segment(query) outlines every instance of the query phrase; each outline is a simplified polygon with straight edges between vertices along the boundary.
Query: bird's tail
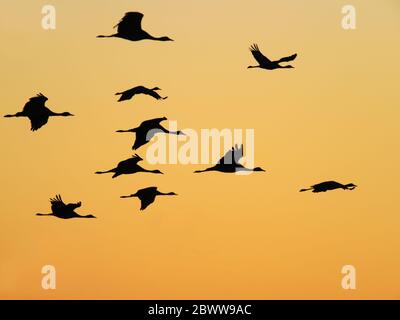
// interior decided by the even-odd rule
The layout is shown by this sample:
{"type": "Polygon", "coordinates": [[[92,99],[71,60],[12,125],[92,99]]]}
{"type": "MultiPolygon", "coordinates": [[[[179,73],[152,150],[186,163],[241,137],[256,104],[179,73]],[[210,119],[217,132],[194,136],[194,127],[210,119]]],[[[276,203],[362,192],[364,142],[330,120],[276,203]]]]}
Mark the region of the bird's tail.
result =
{"type": "Polygon", "coordinates": [[[161,97],[162,100],[164,100],[168,98],[168,96],[164,97],[161,97]]]}
{"type": "Polygon", "coordinates": [[[304,188],[306,189],[302,189],[298,192],[303,192],[308,191],[314,189],[312,188],[304,188]]]}

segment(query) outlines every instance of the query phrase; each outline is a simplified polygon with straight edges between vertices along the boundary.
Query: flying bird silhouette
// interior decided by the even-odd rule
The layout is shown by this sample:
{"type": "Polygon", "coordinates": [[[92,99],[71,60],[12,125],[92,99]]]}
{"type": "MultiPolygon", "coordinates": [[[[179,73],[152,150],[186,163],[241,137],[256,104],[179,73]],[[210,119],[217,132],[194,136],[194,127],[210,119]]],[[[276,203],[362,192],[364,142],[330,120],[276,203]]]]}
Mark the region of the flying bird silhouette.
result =
{"type": "Polygon", "coordinates": [[[45,214],[39,213],[35,214],[38,216],[54,216],[58,218],[64,219],[79,218],[97,218],[91,214],[83,216],[78,214],[74,211],[74,210],[80,207],[81,207],[81,203],[82,202],[65,204],[62,199],[60,195],[56,195],[56,197],[50,199],[52,213],[45,214]]]}
{"type": "Polygon", "coordinates": [[[158,100],[163,100],[169,98],[167,97],[162,97],[155,91],[160,90],[162,90],[158,87],[155,87],[151,89],[147,88],[143,86],[137,86],[135,87],[125,91],[116,93],[115,95],[120,95],[120,97],[118,101],[119,102],[132,99],[134,95],[141,94],[149,95],[150,96],[158,100]]]}
{"type": "Polygon", "coordinates": [[[114,28],[117,27],[117,33],[109,35],[102,35],[96,36],[99,38],[116,37],[132,41],[148,40],[167,41],[174,41],[166,36],[159,37],[155,37],[151,35],[142,29],[141,22],[142,22],[143,14],[139,12],[127,12],[124,16],[114,28]]]}
{"type": "Polygon", "coordinates": [[[238,162],[243,156],[243,145],[240,146],[240,149],[236,144],[235,147],[232,147],[231,150],[227,151],[225,155],[219,160],[217,164],[212,167],[201,170],[194,171],[194,173],[200,173],[210,171],[217,171],[226,173],[230,173],[248,171],[253,171],[255,172],[260,171],[264,172],[265,170],[259,167],[256,167],[252,169],[247,168],[238,162]]]}
{"type": "Polygon", "coordinates": [[[139,162],[143,160],[139,155],[135,154],[130,158],[119,162],[117,166],[117,167],[114,168],[106,171],[99,171],[95,172],[96,174],[113,173],[115,174],[111,177],[116,179],[119,175],[128,174],[133,174],[139,172],[145,172],[158,174],[162,174],[163,173],[159,170],[149,170],[145,169],[138,165],[138,161],[139,162]]]}
{"type": "Polygon", "coordinates": [[[340,189],[347,190],[352,190],[356,188],[357,187],[355,184],[351,183],[344,185],[335,181],[327,181],[311,186],[310,188],[302,189],[299,191],[302,192],[312,190],[312,192],[316,193],[329,191],[330,190],[340,189]]]}
{"type": "Polygon", "coordinates": [[[56,113],[52,111],[45,106],[45,102],[49,99],[40,93],[36,96],[30,98],[28,102],[24,106],[22,112],[18,112],[15,114],[8,114],[3,117],[26,117],[30,120],[31,124],[31,130],[36,131],[47,123],[50,116],[74,116],[68,112],[56,113]]]}
{"type": "Polygon", "coordinates": [[[133,194],[125,196],[121,196],[121,198],[127,198],[136,197],[140,199],[141,203],[140,211],[145,209],[151,204],[155,201],[156,196],[161,195],[177,195],[176,193],[172,192],[165,193],[158,191],[157,187],[155,186],[151,186],[153,187],[149,187],[138,190],[135,194],[133,194]]]}
{"type": "Polygon", "coordinates": [[[281,59],[274,61],[269,60],[268,58],[261,53],[257,44],[253,44],[250,48],[250,50],[255,60],[260,64],[256,66],[248,66],[248,68],[261,68],[269,70],[272,70],[280,68],[294,68],[293,66],[289,65],[281,66],[280,63],[284,62],[288,62],[293,60],[297,57],[297,53],[290,56],[281,58],[281,59]]]}
{"type": "Polygon", "coordinates": [[[163,117],[162,118],[158,118],[147,120],[143,122],[137,127],[132,129],[124,130],[118,130],[115,132],[122,133],[129,132],[136,133],[136,138],[132,149],[135,150],[147,143],[153,138],[155,134],[159,133],[163,133],[181,135],[186,135],[182,131],[178,130],[179,131],[170,131],[163,127],[160,123],[168,118],[163,117]]]}

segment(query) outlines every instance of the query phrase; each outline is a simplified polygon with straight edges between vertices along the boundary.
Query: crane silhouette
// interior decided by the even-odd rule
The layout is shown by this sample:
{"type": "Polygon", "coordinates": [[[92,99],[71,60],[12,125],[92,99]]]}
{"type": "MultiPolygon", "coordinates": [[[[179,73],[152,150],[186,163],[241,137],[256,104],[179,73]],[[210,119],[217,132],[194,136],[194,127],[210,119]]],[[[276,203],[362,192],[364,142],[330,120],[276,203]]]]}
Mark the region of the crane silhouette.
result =
{"type": "Polygon", "coordinates": [[[247,171],[252,171],[256,172],[260,171],[264,172],[265,170],[259,167],[256,167],[252,169],[247,168],[238,162],[243,156],[243,144],[239,148],[236,144],[235,147],[232,147],[231,150],[227,151],[225,155],[219,160],[217,164],[211,167],[201,170],[194,171],[194,173],[199,173],[211,171],[217,171],[227,173],[231,173],[247,171]]]}
{"type": "Polygon", "coordinates": [[[129,89],[125,91],[116,93],[115,95],[120,95],[120,97],[118,101],[119,102],[132,99],[134,95],[141,94],[149,95],[150,96],[158,100],[163,100],[169,98],[167,97],[162,97],[155,91],[160,90],[161,90],[159,87],[155,87],[151,89],[147,88],[143,86],[136,86],[136,87],[129,89]]]}
{"type": "Polygon", "coordinates": [[[162,174],[162,172],[158,170],[149,170],[145,169],[138,165],[138,161],[139,162],[143,160],[139,155],[135,154],[131,158],[121,161],[118,163],[117,167],[114,168],[106,171],[98,171],[94,173],[98,174],[113,173],[115,174],[111,178],[115,178],[121,175],[126,174],[132,174],[140,172],[145,172],[158,174],[162,174]]]}
{"type": "Polygon", "coordinates": [[[118,130],[115,132],[122,133],[129,132],[136,133],[136,138],[132,149],[135,150],[147,143],[153,138],[155,134],[159,133],[163,133],[181,135],[186,135],[182,131],[178,130],[179,131],[170,131],[163,127],[160,123],[168,118],[163,117],[162,118],[158,118],[147,120],[143,122],[137,127],[132,129],[124,130],[118,130]]]}
{"type": "Polygon", "coordinates": [[[297,57],[297,53],[290,56],[281,58],[281,59],[274,61],[269,60],[268,58],[261,53],[257,44],[253,44],[250,48],[250,50],[255,60],[260,64],[256,66],[248,66],[248,68],[261,68],[269,70],[272,70],[280,68],[294,68],[293,66],[289,65],[281,66],[280,63],[284,62],[288,62],[293,60],[297,57]]]}
{"type": "Polygon", "coordinates": [[[135,194],[133,194],[125,196],[121,196],[121,198],[126,198],[137,197],[141,201],[141,205],[140,210],[144,210],[145,209],[151,204],[155,201],[156,196],[161,195],[177,195],[176,193],[172,192],[165,193],[158,191],[157,187],[155,186],[151,186],[153,187],[149,187],[138,190],[135,194]]]}
{"type": "Polygon", "coordinates": [[[30,98],[28,102],[24,106],[22,112],[18,112],[15,114],[10,114],[3,116],[8,118],[11,117],[26,117],[30,120],[31,124],[31,130],[36,131],[47,123],[50,116],[64,116],[62,117],[70,116],[74,116],[68,112],[56,113],[52,111],[45,106],[45,102],[49,99],[40,93],[36,96],[30,98]]]}
{"type": "Polygon", "coordinates": [[[166,36],[159,37],[155,37],[151,35],[142,29],[141,22],[142,22],[143,14],[139,12],[127,12],[124,16],[114,28],[117,27],[117,33],[109,35],[102,35],[96,36],[99,38],[116,37],[132,41],[148,40],[165,41],[174,41],[166,36]]]}
{"type": "Polygon", "coordinates": [[[344,185],[335,181],[327,181],[311,186],[310,188],[302,189],[299,191],[302,192],[312,190],[312,192],[316,193],[329,191],[330,190],[340,189],[347,190],[352,190],[356,188],[357,187],[355,184],[351,183],[344,185]]]}
{"type": "Polygon", "coordinates": [[[58,218],[64,219],[79,218],[97,218],[91,214],[83,216],[78,214],[74,211],[74,210],[80,207],[81,207],[81,203],[82,202],[65,204],[62,199],[60,195],[56,195],[56,197],[50,199],[52,213],[45,214],[41,213],[38,213],[35,215],[40,216],[54,216],[58,218]]]}

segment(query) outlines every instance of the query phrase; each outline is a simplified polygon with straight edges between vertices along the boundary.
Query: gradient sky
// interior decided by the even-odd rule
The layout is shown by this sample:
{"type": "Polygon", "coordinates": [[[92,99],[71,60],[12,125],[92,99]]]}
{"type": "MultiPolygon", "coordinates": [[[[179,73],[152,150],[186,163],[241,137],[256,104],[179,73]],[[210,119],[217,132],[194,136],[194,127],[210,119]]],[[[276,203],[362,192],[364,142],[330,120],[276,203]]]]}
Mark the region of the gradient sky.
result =
{"type": "Polygon", "coordinates": [[[400,269],[399,140],[400,6],[398,0],[306,1],[227,0],[75,1],[20,1],[2,0],[0,5],[2,114],[19,112],[29,97],[41,92],[49,98],[47,105],[57,112],[70,111],[76,117],[52,119],[38,132],[30,132],[28,119],[0,119],[2,186],[0,212],[0,298],[37,299],[321,299],[400,298],[400,269]],[[165,176],[138,174],[117,178],[95,175],[94,171],[111,168],[119,161],[130,156],[134,136],[113,133],[118,129],[132,128],[144,120],[163,116],[178,122],[179,128],[250,128],[255,130],[255,164],[267,169],[266,173],[241,176],[213,173],[201,175],[192,174],[200,165],[143,165],[165,171],[165,176]],[[169,35],[175,42],[130,42],[119,39],[97,39],[95,35],[112,33],[112,28],[127,10],[144,12],[143,28],[156,36],[169,35]],[[49,199],[60,192],[66,202],[84,202],[78,213],[97,215],[97,220],[64,220],[36,217],[35,212],[50,212],[49,199]],[[294,69],[271,71],[245,68],[254,62],[248,48],[254,41],[267,56],[277,58],[297,52],[294,69]],[[175,191],[180,197],[162,197],[142,214],[137,199],[119,199],[120,195],[129,194],[149,185],[157,185],[161,191],[175,191]],[[161,102],[144,97],[118,104],[114,93],[140,84],[160,87],[169,98],[161,102]],[[299,189],[327,179],[360,185],[355,191],[335,191],[324,194],[298,193],[299,189]],[[41,7],[46,4],[53,4],[57,11],[57,30],[47,32],[41,28],[41,7]],[[355,265],[357,272],[357,289],[348,291],[341,289],[341,267],[347,264],[355,265]],[[348,3],[357,9],[357,30],[344,31],[341,26],[341,7],[348,3]],[[49,263],[57,269],[57,290],[41,289],[41,268],[49,263]]]}

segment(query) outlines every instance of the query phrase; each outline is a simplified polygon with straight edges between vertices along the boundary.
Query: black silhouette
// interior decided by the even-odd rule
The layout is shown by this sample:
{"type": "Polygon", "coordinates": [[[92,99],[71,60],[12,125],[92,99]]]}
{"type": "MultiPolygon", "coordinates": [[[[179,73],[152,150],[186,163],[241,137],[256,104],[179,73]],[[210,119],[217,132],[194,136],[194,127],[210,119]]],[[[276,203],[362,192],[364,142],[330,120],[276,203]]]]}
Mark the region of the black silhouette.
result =
{"type": "Polygon", "coordinates": [[[155,91],[160,90],[162,90],[158,87],[155,87],[151,89],[147,88],[143,86],[137,86],[135,87],[130,89],[122,92],[117,93],[114,95],[121,95],[118,101],[119,102],[132,99],[133,96],[137,94],[143,94],[148,95],[158,100],[163,100],[169,98],[167,97],[162,97],[155,91]]]}
{"type": "Polygon", "coordinates": [[[217,164],[212,167],[202,170],[198,170],[193,173],[200,173],[210,171],[218,171],[226,173],[231,173],[243,171],[266,171],[260,167],[256,167],[252,169],[247,168],[240,164],[239,161],[243,156],[243,145],[239,148],[236,144],[235,147],[230,150],[221,158],[217,164]]]}
{"type": "Polygon", "coordinates": [[[116,37],[132,41],[148,40],[169,41],[174,41],[167,36],[159,37],[155,37],[151,35],[142,29],[141,22],[144,14],[137,12],[127,12],[117,25],[113,27],[117,27],[117,33],[110,35],[100,35],[96,37],[100,38],[111,37],[116,37]]]}
{"type": "Polygon", "coordinates": [[[38,213],[35,215],[42,216],[54,216],[58,218],[64,219],[79,218],[96,218],[96,217],[90,214],[88,215],[82,216],[76,213],[74,210],[80,207],[81,207],[81,202],[75,203],[65,204],[62,199],[60,195],[56,195],[56,197],[50,199],[52,213],[46,214],[38,213]]]}
{"type": "Polygon", "coordinates": [[[60,113],[56,113],[52,111],[45,106],[45,102],[49,99],[42,94],[40,92],[37,96],[31,97],[24,107],[22,112],[19,112],[13,115],[6,115],[3,117],[26,117],[30,119],[31,125],[31,130],[36,131],[47,123],[50,116],[73,116],[71,113],[67,112],[60,113]]]}
{"type": "Polygon", "coordinates": [[[150,204],[154,202],[157,195],[177,195],[176,193],[172,192],[167,193],[163,193],[157,190],[157,187],[153,186],[149,187],[138,190],[135,194],[133,194],[126,196],[121,196],[121,198],[139,197],[137,198],[139,198],[141,202],[141,206],[140,210],[143,210],[147,208],[150,204]]]}
{"type": "Polygon", "coordinates": [[[259,64],[260,65],[254,66],[248,66],[248,68],[261,68],[269,70],[272,70],[280,68],[294,68],[294,67],[290,65],[282,66],[279,64],[282,62],[288,62],[293,60],[297,57],[297,53],[290,56],[281,58],[281,59],[274,61],[269,60],[266,56],[263,55],[259,49],[257,44],[253,44],[250,48],[250,50],[253,55],[255,59],[259,64]]]}
{"type": "Polygon", "coordinates": [[[351,183],[344,185],[335,181],[326,181],[312,186],[309,188],[305,189],[301,189],[300,192],[308,191],[311,190],[315,193],[324,192],[331,190],[339,189],[348,190],[352,190],[356,188],[357,187],[355,184],[351,183]]]}
{"type": "Polygon", "coordinates": [[[111,173],[111,172],[115,174],[111,178],[115,178],[120,175],[125,174],[133,174],[139,172],[145,172],[158,174],[162,174],[162,172],[158,170],[149,170],[145,169],[138,165],[138,162],[142,161],[143,159],[139,156],[136,154],[130,158],[126,160],[119,162],[116,168],[111,169],[107,171],[98,171],[94,173],[98,174],[111,173]]]}
{"type": "Polygon", "coordinates": [[[136,138],[132,149],[135,150],[142,146],[148,142],[153,138],[155,134],[160,133],[164,133],[180,135],[185,135],[181,130],[175,131],[170,131],[163,127],[160,123],[161,122],[168,119],[165,117],[157,118],[145,121],[140,124],[140,126],[132,129],[125,130],[121,130],[115,131],[120,133],[129,132],[136,132],[136,138]]]}

